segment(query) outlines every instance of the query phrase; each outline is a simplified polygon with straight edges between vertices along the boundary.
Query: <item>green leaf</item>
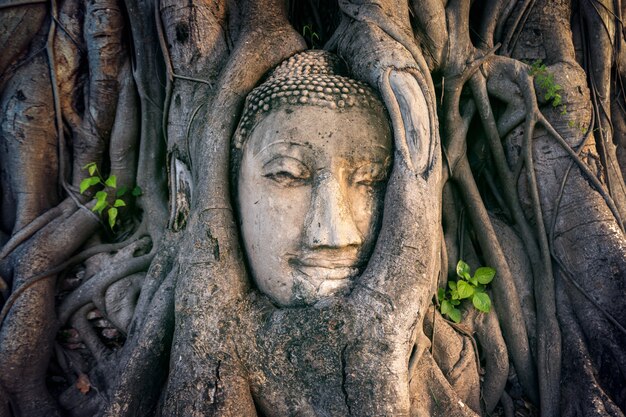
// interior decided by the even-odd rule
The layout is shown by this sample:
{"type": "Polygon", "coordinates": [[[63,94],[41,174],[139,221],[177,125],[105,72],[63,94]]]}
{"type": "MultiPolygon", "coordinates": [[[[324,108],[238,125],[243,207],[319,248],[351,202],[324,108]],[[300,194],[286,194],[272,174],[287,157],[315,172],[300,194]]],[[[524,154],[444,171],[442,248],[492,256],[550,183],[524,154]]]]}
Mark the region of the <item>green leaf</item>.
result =
{"type": "Polygon", "coordinates": [[[112,188],[116,188],[116,176],[114,175],[110,175],[105,182],[106,185],[112,188]]]}
{"type": "Polygon", "coordinates": [[[90,185],[89,180],[91,178],[86,178],[82,180],[80,184],[80,194],[84,194],[84,192],[88,189],[90,185]]]}
{"type": "Polygon", "coordinates": [[[468,298],[474,294],[474,289],[472,285],[464,281],[459,281],[457,284],[459,298],[462,299],[468,298]]]}
{"type": "Polygon", "coordinates": [[[439,301],[445,300],[443,299],[447,298],[445,296],[445,289],[443,288],[439,288],[438,291],[438,296],[437,294],[439,301]]]}
{"type": "Polygon", "coordinates": [[[459,297],[457,289],[457,282],[453,281],[449,281],[448,284],[448,285],[450,289],[450,293],[451,299],[458,299],[459,297]]]}
{"type": "Polygon", "coordinates": [[[459,305],[461,302],[460,300],[456,299],[454,300],[450,300],[450,303],[455,306],[459,305]]]}
{"type": "Polygon", "coordinates": [[[124,201],[120,199],[116,199],[114,203],[114,207],[121,207],[126,206],[125,202],[124,201]]]}
{"type": "Polygon", "coordinates": [[[452,303],[451,303],[446,300],[442,302],[441,309],[441,313],[446,315],[452,320],[456,323],[459,323],[461,320],[461,311],[453,306],[452,303]]]}
{"type": "Polygon", "coordinates": [[[461,312],[459,309],[453,307],[447,314],[450,318],[450,319],[456,323],[458,323],[460,322],[462,317],[461,312]]]}
{"type": "Polygon", "coordinates": [[[98,177],[89,177],[82,180],[79,187],[80,187],[80,193],[82,194],[90,187],[99,183],[100,181],[98,177]]]}
{"type": "Polygon", "coordinates": [[[486,284],[490,283],[493,279],[496,273],[496,269],[489,267],[481,267],[476,270],[474,277],[475,276],[480,284],[486,284]]]}
{"type": "Polygon", "coordinates": [[[128,191],[128,187],[124,186],[121,186],[121,187],[117,189],[116,194],[117,197],[122,197],[128,191]]]}
{"type": "Polygon", "coordinates": [[[95,195],[96,200],[97,198],[97,202],[95,205],[92,209],[92,211],[97,212],[101,214],[104,209],[107,205],[107,193],[103,191],[98,191],[95,195]]]}
{"type": "Polygon", "coordinates": [[[93,176],[97,169],[97,164],[94,162],[93,162],[86,164],[83,168],[83,169],[87,169],[89,173],[89,175],[93,176]]]}
{"type": "Polygon", "coordinates": [[[476,287],[478,285],[478,281],[476,277],[477,276],[472,277],[468,277],[470,276],[466,277],[467,281],[471,283],[472,285],[472,286],[476,287]]]}
{"type": "Polygon", "coordinates": [[[97,212],[100,214],[101,214],[104,209],[107,205],[106,201],[98,201],[92,209],[92,211],[97,212]]]}
{"type": "Polygon", "coordinates": [[[106,192],[104,191],[99,191],[95,194],[95,198],[100,202],[101,201],[106,201],[106,200],[108,196],[106,192]]]}
{"type": "Polygon", "coordinates": [[[143,194],[142,190],[139,186],[135,186],[132,191],[132,195],[135,197],[137,197],[143,194]]]}
{"type": "Polygon", "coordinates": [[[459,260],[456,267],[456,271],[458,276],[460,277],[464,277],[466,273],[468,276],[470,273],[470,268],[468,264],[461,260],[459,260]]]}
{"type": "Polygon", "coordinates": [[[109,226],[110,226],[112,230],[115,224],[118,212],[117,208],[113,207],[110,207],[108,211],[108,218],[109,226]]]}
{"type": "Polygon", "coordinates": [[[480,292],[478,292],[473,295],[472,300],[474,307],[480,311],[488,313],[491,308],[491,301],[488,294],[480,292]]]}

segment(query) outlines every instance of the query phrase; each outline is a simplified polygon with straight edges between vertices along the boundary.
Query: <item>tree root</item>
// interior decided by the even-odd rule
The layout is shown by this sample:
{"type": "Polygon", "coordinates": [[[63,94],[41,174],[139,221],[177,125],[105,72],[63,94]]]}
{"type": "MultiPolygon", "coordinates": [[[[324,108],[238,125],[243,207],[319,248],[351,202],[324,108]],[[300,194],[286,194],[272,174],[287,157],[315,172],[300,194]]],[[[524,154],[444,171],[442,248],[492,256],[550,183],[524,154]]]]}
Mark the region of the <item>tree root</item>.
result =
{"type": "Polygon", "coordinates": [[[128,246],[131,242],[121,242],[119,243],[99,245],[89,248],[57,266],[25,280],[23,284],[19,287],[9,296],[0,313],[0,326],[8,313],[8,312],[17,299],[29,288],[38,282],[48,277],[52,277],[71,266],[81,262],[99,253],[118,250],[128,246]]]}
{"type": "Polygon", "coordinates": [[[50,14],[51,18],[46,45],[46,52],[50,75],[50,81],[52,89],[54,115],[57,135],[58,151],[58,161],[59,165],[58,172],[60,182],[62,186],[68,194],[68,196],[73,197],[73,193],[67,188],[65,160],[66,148],[62,116],[61,101],[59,91],[55,61],[54,50],[54,40],[56,32],[56,26],[58,19],[58,12],[56,0],[51,0],[51,7],[50,14]]]}
{"type": "Polygon", "coordinates": [[[462,401],[452,388],[429,351],[427,349],[422,356],[416,368],[417,373],[412,379],[411,390],[413,400],[411,406],[411,415],[431,415],[434,417],[478,417],[478,414],[462,401]],[[418,385],[418,381],[423,382],[418,385]]]}
{"type": "MultiPolygon", "coordinates": [[[[424,319],[424,332],[431,335],[431,354],[443,374],[452,388],[462,400],[466,404],[476,412],[481,411],[479,378],[481,367],[478,349],[470,326],[458,325],[443,318],[437,309],[431,306],[424,319]],[[432,308],[432,314],[429,313],[432,308]],[[437,332],[435,337],[435,328],[437,332]]],[[[410,371],[411,379],[423,372],[417,369],[418,362],[410,371]]],[[[422,384],[425,381],[415,381],[413,385],[422,384]]],[[[468,321],[473,321],[472,317],[469,317],[468,321]]],[[[420,355],[419,361],[423,360],[420,355]]]]}
{"type": "Polygon", "coordinates": [[[148,317],[148,313],[152,300],[173,267],[172,263],[175,258],[180,242],[177,239],[181,237],[167,232],[160,243],[159,247],[153,249],[155,256],[150,265],[142,285],[136,305],[134,314],[128,329],[128,334],[130,335],[140,330],[143,326],[148,317]]]}
{"type": "Polygon", "coordinates": [[[453,136],[448,138],[447,147],[448,160],[451,161],[452,176],[458,187],[469,210],[469,214],[479,241],[488,262],[498,270],[499,279],[494,281],[493,287],[496,304],[496,309],[500,311],[499,317],[507,345],[511,350],[511,356],[516,368],[520,374],[520,379],[524,388],[533,399],[537,399],[535,388],[536,379],[522,313],[514,282],[500,246],[477,188],[465,152],[465,146],[458,141],[465,142],[465,131],[458,126],[463,126],[463,122],[458,110],[458,106],[460,95],[460,87],[448,83],[450,90],[448,97],[446,114],[448,127],[453,132],[453,136]]]}
{"type": "Polygon", "coordinates": [[[613,200],[598,179],[591,171],[587,165],[583,162],[577,154],[565,140],[552,126],[545,116],[538,114],[538,121],[545,127],[548,132],[563,148],[577,165],[584,174],[587,179],[592,183],[596,191],[602,196],[613,215],[621,230],[625,231],[620,214],[613,200]]]}
{"type": "Polygon", "coordinates": [[[23,228],[16,232],[6,244],[2,248],[0,252],[0,261],[5,258],[21,244],[27,240],[38,231],[52,221],[63,214],[64,210],[61,206],[63,205],[68,206],[69,201],[65,200],[61,204],[50,209],[33,220],[23,228]]]}
{"type": "Polygon", "coordinates": [[[515,417],[515,411],[514,404],[510,396],[504,391],[503,391],[500,399],[500,403],[502,406],[504,413],[504,417],[515,417]]]}
{"type": "MultiPolygon", "coordinates": [[[[104,294],[107,288],[113,283],[132,274],[146,270],[154,256],[152,253],[135,258],[125,259],[131,252],[122,254],[122,250],[120,254],[118,263],[113,264],[109,267],[104,269],[96,274],[68,296],[58,310],[59,321],[64,324],[74,312],[85,304],[99,300],[103,304],[104,294]]],[[[104,309],[104,305],[96,305],[100,309],[104,309]]]]}
{"type": "Polygon", "coordinates": [[[509,360],[507,352],[507,346],[502,336],[498,322],[498,318],[495,313],[483,314],[475,312],[474,325],[477,339],[482,349],[485,365],[485,370],[484,379],[482,385],[482,398],[484,403],[485,409],[488,414],[492,413],[499,401],[505,393],[504,391],[509,372],[509,360]]]}
{"type": "MultiPolygon", "coordinates": [[[[537,362],[539,375],[539,384],[542,414],[548,416],[558,416],[558,401],[560,394],[559,386],[561,366],[561,345],[560,330],[556,318],[556,312],[554,290],[554,281],[551,261],[549,255],[549,249],[540,200],[537,179],[533,159],[533,145],[534,117],[527,117],[524,133],[524,148],[523,153],[526,166],[527,179],[533,204],[535,222],[537,229],[537,236],[542,255],[543,269],[546,273],[543,277],[535,277],[535,298],[537,305],[537,362]]],[[[530,92],[534,95],[534,87],[530,92]]]]}
{"type": "Polygon", "coordinates": [[[94,303],[87,303],[78,309],[72,316],[70,320],[70,325],[79,332],[81,339],[88,348],[100,366],[101,366],[108,362],[107,354],[108,350],[104,344],[100,340],[98,336],[89,322],[86,317],[89,312],[95,308],[94,303]]]}
{"type": "MultiPolygon", "coordinates": [[[[179,275],[178,267],[159,279],[156,277],[159,282],[158,287],[150,301],[141,315],[145,317],[141,326],[131,326],[131,331],[124,347],[124,354],[118,361],[120,368],[127,370],[116,378],[109,391],[110,400],[103,412],[102,416],[117,417],[121,415],[146,416],[153,412],[154,405],[159,397],[166,375],[163,370],[167,369],[174,330],[174,291],[179,275]],[[147,384],[137,384],[136,375],[140,375],[147,384]]],[[[151,275],[145,282],[151,282],[153,277],[151,275]]]]}
{"type": "Polygon", "coordinates": [[[601,384],[598,380],[592,359],[585,345],[585,338],[579,326],[576,322],[575,316],[563,286],[560,283],[557,287],[557,293],[559,309],[559,322],[563,328],[564,342],[564,349],[569,360],[564,362],[564,374],[568,375],[563,385],[564,395],[562,401],[563,417],[572,417],[582,415],[592,417],[623,417],[623,413],[603,389],[601,384]]]}
{"type": "Polygon", "coordinates": [[[0,5],[0,9],[2,9],[22,6],[29,5],[45,3],[49,0],[4,0],[0,5]]]}
{"type": "MultiPolygon", "coordinates": [[[[513,51],[527,19],[535,3],[535,0],[525,0],[518,9],[511,27],[508,31],[503,43],[503,47],[502,51],[504,55],[510,56],[513,51]]],[[[518,6],[519,2],[514,5],[518,6]]]]}
{"type": "Polygon", "coordinates": [[[159,242],[161,238],[168,219],[166,190],[162,187],[166,184],[162,167],[164,162],[162,147],[158,138],[162,137],[160,130],[162,115],[163,94],[159,80],[158,65],[154,64],[161,62],[161,55],[154,40],[158,38],[155,19],[156,13],[155,2],[143,2],[136,0],[125,0],[127,13],[138,18],[130,20],[130,26],[134,49],[144,52],[134,58],[133,75],[139,96],[140,122],[139,154],[136,183],[141,188],[143,195],[136,200],[138,204],[144,211],[144,215],[149,217],[151,221],[147,224],[148,232],[154,242],[159,242]]]}

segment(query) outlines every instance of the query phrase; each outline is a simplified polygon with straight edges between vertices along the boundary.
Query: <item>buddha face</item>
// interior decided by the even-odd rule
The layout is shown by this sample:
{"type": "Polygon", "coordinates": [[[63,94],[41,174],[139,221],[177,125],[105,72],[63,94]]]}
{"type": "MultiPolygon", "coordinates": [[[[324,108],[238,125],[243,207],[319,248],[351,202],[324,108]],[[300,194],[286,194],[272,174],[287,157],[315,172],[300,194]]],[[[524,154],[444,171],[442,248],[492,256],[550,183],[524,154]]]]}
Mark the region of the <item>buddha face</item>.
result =
{"type": "Polygon", "coordinates": [[[271,111],[256,126],[243,146],[238,181],[239,212],[243,241],[253,278],[259,289],[280,306],[308,305],[324,298],[348,293],[354,279],[362,270],[372,250],[380,221],[386,181],[392,157],[391,133],[386,117],[369,109],[351,107],[339,111],[324,107],[287,105],[271,111]]]}

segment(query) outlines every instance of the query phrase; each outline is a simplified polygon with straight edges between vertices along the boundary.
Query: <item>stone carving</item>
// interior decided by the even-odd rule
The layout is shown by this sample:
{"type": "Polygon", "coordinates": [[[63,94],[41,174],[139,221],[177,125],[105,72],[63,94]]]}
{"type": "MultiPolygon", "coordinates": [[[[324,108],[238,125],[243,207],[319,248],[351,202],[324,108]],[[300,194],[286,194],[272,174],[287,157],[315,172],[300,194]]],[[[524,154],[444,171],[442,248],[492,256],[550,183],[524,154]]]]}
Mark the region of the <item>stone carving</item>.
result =
{"type": "Polygon", "coordinates": [[[380,222],[384,187],[392,160],[391,131],[384,106],[369,86],[339,74],[343,70],[337,57],[323,51],[310,51],[293,56],[278,67],[266,81],[249,95],[240,125],[235,135],[234,161],[239,213],[243,242],[253,277],[260,290],[281,306],[314,303],[324,297],[345,293],[366,262],[372,249],[380,222]]]}

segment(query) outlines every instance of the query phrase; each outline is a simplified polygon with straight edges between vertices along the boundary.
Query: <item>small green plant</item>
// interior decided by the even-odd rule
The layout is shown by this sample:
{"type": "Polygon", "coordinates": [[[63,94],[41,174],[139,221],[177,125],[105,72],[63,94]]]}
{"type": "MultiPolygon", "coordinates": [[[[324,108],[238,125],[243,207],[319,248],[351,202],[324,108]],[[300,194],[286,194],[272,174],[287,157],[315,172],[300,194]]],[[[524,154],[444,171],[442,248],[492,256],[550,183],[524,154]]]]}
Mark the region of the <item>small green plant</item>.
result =
{"type": "Polygon", "coordinates": [[[488,313],[491,308],[491,301],[489,296],[485,291],[486,287],[493,279],[496,273],[495,269],[490,267],[482,267],[478,268],[472,277],[469,265],[460,259],[455,270],[459,278],[455,281],[450,280],[448,283],[448,288],[439,288],[438,295],[441,313],[446,315],[457,324],[461,321],[461,312],[458,307],[462,300],[471,298],[473,306],[480,311],[488,313]]]}
{"type": "Polygon", "coordinates": [[[533,76],[544,93],[544,99],[552,104],[553,108],[560,107],[560,112],[563,116],[567,114],[566,105],[562,104],[562,97],[560,93],[563,87],[555,82],[553,73],[547,70],[546,65],[540,60],[536,60],[531,65],[529,72],[530,75],[533,76]]]}
{"type": "Polygon", "coordinates": [[[313,30],[313,26],[312,24],[308,24],[303,26],[302,32],[302,36],[307,40],[308,40],[312,47],[312,48],[316,48],[318,46],[317,42],[319,42],[320,38],[318,34],[318,33],[313,30]]]}
{"type": "Polygon", "coordinates": [[[568,122],[568,126],[573,129],[577,129],[580,133],[584,134],[587,132],[587,128],[588,128],[584,123],[578,122],[575,120],[571,120],[568,122]]]}
{"type": "MultiPolygon", "coordinates": [[[[111,230],[115,226],[118,214],[118,208],[126,206],[125,201],[121,198],[128,192],[128,188],[124,186],[117,188],[117,180],[115,175],[111,175],[105,180],[101,174],[95,162],[91,162],[82,168],[87,170],[90,176],[82,180],[79,187],[81,195],[86,193],[90,187],[98,185],[104,186],[105,190],[96,191],[95,195],[96,203],[91,210],[101,215],[104,210],[107,209],[108,221],[111,230]],[[112,206],[109,202],[109,195],[106,187],[114,192],[116,197],[112,206]]],[[[130,192],[134,197],[141,195],[141,188],[136,187],[130,192]]]]}

